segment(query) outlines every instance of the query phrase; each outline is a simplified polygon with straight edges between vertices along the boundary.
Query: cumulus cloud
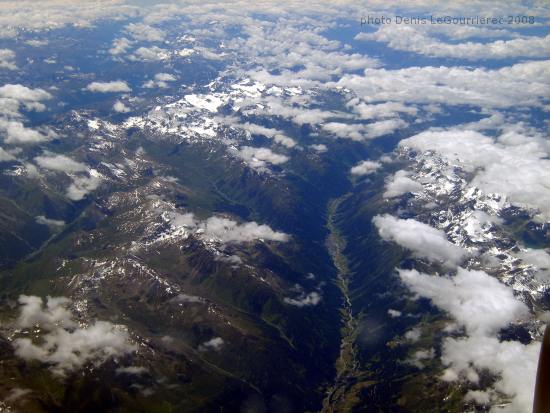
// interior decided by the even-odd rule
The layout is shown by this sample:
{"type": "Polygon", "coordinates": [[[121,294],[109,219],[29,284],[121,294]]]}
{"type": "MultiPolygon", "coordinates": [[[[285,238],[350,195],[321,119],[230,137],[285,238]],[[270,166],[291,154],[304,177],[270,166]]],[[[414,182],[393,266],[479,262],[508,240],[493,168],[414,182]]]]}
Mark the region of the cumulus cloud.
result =
{"type": "Polygon", "coordinates": [[[309,146],[309,147],[316,151],[320,153],[323,153],[328,151],[328,147],[326,145],[322,144],[313,144],[309,146]]]}
{"type": "Polygon", "coordinates": [[[25,41],[25,45],[26,44],[32,47],[41,47],[45,46],[49,44],[49,41],[44,39],[33,39],[25,41]]]}
{"type": "Polygon", "coordinates": [[[54,226],[63,226],[67,223],[63,222],[65,221],[46,218],[44,215],[40,215],[35,217],[36,222],[43,225],[54,226]]]}
{"type": "Polygon", "coordinates": [[[445,233],[428,225],[413,219],[401,219],[387,215],[379,215],[373,218],[373,222],[377,228],[380,236],[383,240],[397,243],[399,245],[412,251],[415,256],[437,262],[441,261],[445,264],[451,266],[456,266],[467,256],[467,252],[462,248],[448,241],[445,233]]]}
{"type": "MultiPolygon", "coordinates": [[[[492,372],[497,378],[494,385],[494,389],[507,395],[510,399],[510,404],[501,406],[497,405],[491,409],[491,412],[510,413],[521,413],[531,411],[533,403],[533,390],[535,386],[536,374],[540,350],[540,342],[533,342],[528,345],[513,341],[506,341],[502,342],[492,337],[476,336],[458,339],[449,338],[444,342],[442,362],[449,367],[446,373],[448,377],[457,379],[462,378],[477,385],[479,381],[479,373],[483,370],[492,372]]],[[[494,398],[494,392],[484,392],[490,400],[494,398]]]]}
{"type": "Polygon", "coordinates": [[[238,222],[224,217],[214,216],[202,221],[197,219],[192,213],[183,214],[175,213],[168,213],[168,219],[172,225],[186,227],[194,230],[197,235],[206,240],[212,240],[224,243],[244,243],[256,240],[263,240],[285,242],[289,240],[289,235],[284,233],[275,231],[267,225],[254,222],[247,222],[240,225],[238,222]]]}
{"type": "Polygon", "coordinates": [[[70,25],[79,28],[92,26],[94,22],[100,19],[117,19],[135,16],[138,11],[136,7],[123,2],[107,0],[93,0],[85,2],[77,2],[58,0],[48,0],[37,2],[32,0],[12,1],[2,1],[2,9],[0,15],[0,27],[24,29],[30,32],[53,29],[58,29],[70,25]]]}
{"type": "Polygon", "coordinates": [[[128,366],[126,367],[120,367],[115,370],[116,374],[141,375],[148,373],[148,369],[142,366],[128,366]]]}
{"type": "Polygon", "coordinates": [[[64,155],[54,154],[50,152],[46,152],[44,155],[38,156],[34,158],[35,162],[41,167],[47,169],[55,171],[72,173],[77,172],[84,172],[88,171],[88,167],[84,164],[76,161],[64,155]]]}
{"type": "Polygon", "coordinates": [[[8,120],[0,118],[0,129],[5,135],[4,142],[11,144],[31,144],[46,141],[56,136],[55,132],[45,128],[46,133],[27,127],[20,121],[8,120]]]}
{"type": "Polygon", "coordinates": [[[131,92],[131,89],[125,81],[117,80],[119,81],[101,82],[93,82],[86,86],[86,90],[91,92],[104,93],[118,93],[131,92]]]}
{"type": "Polygon", "coordinates": [[[205,302],[203,301],[205,300],[200,297],[181,293],[176,296],[170,300],[171,302],[178,303],[200,303],[205,302]]]}
{"type": "Polygon", "coordinates": [[[402,314],[402,312],[394,309],[388,309],[388,316],[389,314],[391,318],[397,318],[401,316],[402,314]]]}
{"type": "Polygon", "coordinates": [[[459,43],[446,43],[426,34],[422,26],[418,27],[411,25],[381,25],[375,33],[362,33],[356,36],[356,40],[373,40],[387,43],[390,48],[407,51],[434,57],[450,57],[471,60],[500,59],[524,57],[532,57],[541,58],[550,56],[550,35],[543,37],[533,36],[508,40],[497,40],[493,42],[476,43],[471,41],[459,43]]]}
{"type": "Polygon", "coordinates": [[[34,158],[35,162],[42,168],[58,172],[63,172],[68,174],[72,177],[72,181],[67,190],[67,197],[72,200],[77,201],[81,200],[89,193],[98,188],[102,180],[101,176],[98,172],[84,164],[76,161],[64,155],[55,154],[50,152],[46,152],[42,155],[34,158]]]}
{"type": "Polygon", "coordinates": [[[13,155],[2,148],[0,146],[0,162],[6,162],[11,161],[17,159],[13,155]]]}
{"type": "Polygon", "coordinates": [[[541,135],[528,135],[516,130],[507,130],[496,138],[486,136],[477,131],[452,129],[426,131],[400,142],[401,147],[414,149],[418,151],[434,151],[446,161],[461,167],[466,171],[474,173],[470,185],[478,188],[487,193],[494,193],[506,196],[509,202],[517,206],[537,210],[537,220],[550,220],[550,189],[546,184],[550,179],[550,162],[547,158],[550,150],[547,138],[541,135]]]}
{"type": "Polygon", "coordinates": [[[273,139],[275,143],[277,143],[290,149],[295,147],[297,146],[297,142],[293,139],[285,135],[284,135],[278,134],[280,135],[275,135],[273,139]]]}
{"type": "Polygon", "coordinates": [[[416,342],[419,341],[422,335],[422,332],[420,328],[416,327],[412,329],[407,331],[404,335],[405,339],[406,339],[412,342],[416,342]]]}
{"type": "Polygon", "coordinates": [[[254,124],[248,122],[240,123],[237,119],[233,118],[229,118],[220,118],[220,121],[230,125],[237,128],[244,130],[250,135],[255,135],[264,136],[274,140],[274,142],[286,147],[290,149],[297,146],[297,142],[292,138],[287,136],[281,131],[277,129],[268,128],[260,125],[254,124]]]}
{"type": "Polygon", "coordinates": [[[131,109],[124,104],[124,103],[120,101],[116,101],[114,105],[113,106],[113,110],[118,113],[127,113],[131,111],[131,109]]]}
{"type": "Polygon", "coordinates": [[[425,104],[470,105],[486,108],[504,108],[522,106],[542,106],[542,102],[550,92],[550,69],[547,61],[531,61],[493,70],[478,68],[431,66],[406,68],[393,70],[383,69],[366,69],[363,75],[351,74],[342,76],[337,82],[327,83],[327,87],[341,87],[351,89],[367,103],[385,102],[389,101],[407,103],[425,104]]]}
{"type": "Polygon", "coordinates": [[[459,268],[455,276],[432,276],[413,270],[398,270],[401,280],[414,292],[419,296],[430,299],[436,306],[447,312],[466,329],[467,337],[444,339],[442,351],[442,363],[447,366],[442,379],[448,381],[464,380],[479,385],[481,371],[489,371],[497,377],[493,387],[473,394],[467,393],[467,400],[473,400],[481,404],[495,403],[490,412],[501,412],[518,413],[531,410],[533,400],[533,391],[540,347],[540,343],[536,342],[526,345],[513,341],[501,341],[495,337],[499,330],[518,320],[525,318],[530,314],[528,308],[515,297],[512,290],[484,272],[459,268]],[[495,390],[508,396],[510,404],[500,404],[495,390]]]}
{"type": "Polygon", "coordinates": [[[23,122],[25,120],[20,111],[22,107],[27,110],[41,112],[47,108],[43,102],[53,97],[50,93],[42,89],[32,89],[19,84],[7,84],[0,87],[0,131],[4,137],[4,142],[8,144],[32,144],[49,140],[57,136],[55,132],[49,128],[45,127],[37,129],[26,127],[23,122]]]}
{"type": "Polygon", "coordinates": [[[118,55],[123,54],[130,48],[132,44],[130,40],[126,38],[121,38],[113,40],[112,46],[109,50],[108,52],[112,55],[118,55]]]}
{"type": "Polygon", "coordinates": [[[268,148],[258,148],[254,147],[244,146],[237,151],[236,155],[247,163],[251,168],[260,169],[265,169],[268,164],[279,165],[284,163],[288,161],[289,157],[274,152],[268,148]]]}
{"type": "Polygon", "coordinates": [[[3,98],[12,99],[22,104],[26,105],[27,108],[41,111],[45,108],[41,106],[36,106],[36,103],[42,101],[51,99],[52,95],[48,92],[39,88],[35,89],[31,89],[20,84],[7,84],[0,87],[0,97],[3,98]]]}
{"type": "Polygon", "coordinates": [[[8,49],[0,49],[0,68],[11,70],[16,70],[17,68],[16,64],[15,63],[15,54],[12,50],[8,49]]]}
{"type": "Polygon", "coordinates": [[[400,170],[387,180],[384,195],[383,193],[384,198],[392,198],[400,196],[410,192],[422,192],[423,188],[422,184],[410,178],[410,173],[404,170],[400,170]]]}
{"type": "Polygon", "coordinates": [[[155,76],[155,80],[159,81],[168,82],[176,81],[177,80],[175,76],[171,74],[167,73],[157,73],[155,76]]]}
{"type": "Polygon", "coordinates": [[[112,357],[120,356],[134,351],[137,347],[130,343],[127,331],[123,328],[104,321],[96,321],[92,324],[83,327],[73,319],[71,312],[67,308],[69,300],[61,297],[53,298],[48,296],[45,307],[43,301],[40,297],[22,295],[19,299],[21,306],[20,315],[16,322],[18,327],[25,329],[37,326],[42,329],[38,342],[25,337],[12,340],[16,355],[26,360],[37,360],[50,365],[52,372],[57,375],[63,376],[70,372],[81,368],[88,363],[99,365],[112,357]]]}
{"type": "Polygon", "coordinates": [[[154,78],[154,79],[149,80],[142,85],[144,86],[142,87],[151,89],[152,88],[167,88],[168,86],[168,82],[173,82],[177,80],[177,79],[174,75],[167,73],[157,73],[154,78]]]}
{"type": "Polygon", "coordinates": [[[199,225],[199,231],[202,231],[205,237],[210,237],[221,240],[223,242],[238,242],[236,243],[248,242],[259,239],[284,242],[288,240],[288,235],[283,233],[274,231],[267,225],[260,225],[255,222],[248,222],[243,224],[239,224],[235,221],[226,218],[218,217],[211,217],[199,225]]]}
{"type": "Polygon", "coordinates": [[[96,174],[90,174],[90,176],[79,176],[73,177],[73,181],[70,185],[67,190],[67,197],[73,201],[77,201],[81,200],[88,194],[98,188],[102,181],[101,177],[96,174]]]}
{"type": "Polygon", "coordinates": [[[322,125],[322,129],[340,138],[350,139],[358,141],[378,138],[379,137],[393,133],[398,129],[407,126],[407,123],[399,119],[388,119],[366,124],[349,124],[337,122],[330,122],[322,125]]]}
{"type": "Polygon", "coordinates": [[[351,174],[354,175],[360,176],[372,174],[376,172],[382,165],[380,162],[366,160],[361,162],[357,165],[351,168],[351,174]]]}
{"type": "Polygon", "coordinates": [[[546,281],[550,280],[550,254],[542,249],[533,249],[527,248],[517,253],[513,254],[518,258],[519,258],[525,263],[534,266],[537,270],[537,277],[542,280],[546,281]]]}
{"type": "Polygon", "coordinates": [[[452,277],[440,276],[432,276],[420,273],[415,270],[398,270],[400,278],[412,291],[421,296],[428,298],[438,307],[450,313],[461,325],[465,326],[467,333],[473,335],[489,335],[497,333],[500,329],[505,327],[510,323],[528,316],[529,312],[525,304],[515,298],[511,289],[494,278],[482,271],[467,270],[459,267],[456,276],[452,277]]]}
{"type": "Polygon", "coordinates": [[[224,344],[224,340],[220,337],[216,337],[203,343],[199,346],[199,351],[220,351],[224,344]]]}
{"type": "Polygon", "coordinates": [[[409,363],[420,369],[424,368],[424,362],[425,362],[434,358],[435,356],[435,349],[431,348],[427,350],[419,350],[415,352],[411,358],[407,360],[409,363]]]}
{"type": "Polygon", "coordinates": [[[355,97],[346,104],[349,107],[363,119],[397,118],[401,113],[414,116],[418,113],[418,109],[413,106],[407,106],[400,102],[388,102],[373,104],[368,104],[355,97]]]}
{"type": "Polygon", "coordinates": [[[315,306],[319,304],[322,298],[320,294],[314,291],[307,294],[302,292],[300,296],[296,298],[287,298],[289,297],[284,298],[284,302],[290,305],[298,307],[302,307],[315,306]]]}
{"type": "Polygon", "coordinates": [[[135,50],[133,54],[129,56],[129,60],[140,61],[159,61],[168,59],[170,56],[169,50],[161,48],[157,46],[153,46],[151,47],[141,47],[135,50]]]}
{"type": "Polygon", "coordinates": [[[126,32],[134,39],[138,41],[159,42],[164,41],[166,34],[163,30],[141,23],[131,23],[124,27],[126,32]]]}

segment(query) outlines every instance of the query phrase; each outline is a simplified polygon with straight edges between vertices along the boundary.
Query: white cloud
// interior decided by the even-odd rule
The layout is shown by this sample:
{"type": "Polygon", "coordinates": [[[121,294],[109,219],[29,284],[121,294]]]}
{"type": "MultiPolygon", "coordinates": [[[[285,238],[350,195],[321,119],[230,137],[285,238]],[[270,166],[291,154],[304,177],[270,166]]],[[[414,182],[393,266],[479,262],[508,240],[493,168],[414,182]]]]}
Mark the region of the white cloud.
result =
{"type": "Polygon", "coordinates": [[[26,360],[38,360],[51,366],[53,373],[62,376],[77,369],[81,368],[88,363],[99,365],[112,357],[120,356],[134,351],[137,347],[129,342],[129,336],[126,330],[109,322],[97,321],[90,325],[83,327],[76,323],[67,307],[69,303],[69,299],[48,297],[45,308],[41,298],[33,296],[22,296],[18,299],[21,305],[21,311],[16,323],[19,328],[30,328],[38,325],[42,330],[38,342],[25,337],[12,340],[16,355],[26,360]]]}
{"type": "Polygon", "coordinates": [[[203,303],[204,301],[205,300],[200,297],[181,293],[176,296],[170,300],[171,302],[178,303],[203,303]]]}
{"type": "Polygon", "coordinates": [[[141,47],[134,51],[134,52],[129,58],[130,60],[143,61],[156,61],[167,60],[170,56],[169,50],[161,48],[156,46],[150,47],[141,47]]]}
{"type": "Polygon", "coordinates": [[[387,215],[379,215],[373,218],[373,222],[377,228],[380,236],[383,240],[397,243],[399,245],[412,251],[415,256],[425,258],[434,262],[442,261],[445,265],[456,266],[467,256],[467,252],[459,246],[452,243],[448,240],[445,233],[428,225],[413,219],[400,219],[387,215]]]}
{"type": "Polygon", "coordinates": [[[550,57],[550,35],[543,37],[532,36],[508,40],[497,40],[493,42],[475,43],[476,42],[446,43],[427,35],[424,31],[422,26],[418,27],[410,25],[381,25],[375,33],[362,33],[355,38],[359,40],[373,40],[387,43],[390,48],[411,52],[434,57],[449,57],[472,60],[497,59],[524,57],[532,57],[539,58],[550,57]]]}
{"type": "Polygon", "coordinates": [[[157,73],[153,79],[146,81],[143,85],[144,88],[148,88],[151,89],[156,87],[161,88],[167,88],[168,86],[168,82],[173,82],[177,80],[177,79],[174,75],[167,73],[157,73]]]}
{"type": "Polygon", "coordinates": [[[243,224],[239,224],[235,221],[226,218],[218,217],[211,217],[199,225],[199,230],[203,232],[204,236],[209,238],[211,237],[226,242],[248,242],[259,239],[284,242],[288,240],[288,235],[280,232],[276,232],[266,225],[260,225],[255,222],[248,222],[243,224]]]}
{"type": "Polygon", "coordinates": [[[177,80],[177,79],[174,75],[167,73],[157,73],[155,76],[155,80],[161,82],[172,82],[177,80]]]}
{"type": "Polygon", "coordinates": [[[303,293],[296,299],[292,298],[284,298],[284,302],[291,305],[298,307],[302,307],[315,306],[319,304],[322,298],[320,294],[314,291],[307,294],[303,293]]]}
{"type": "Polygon", "coordinates": [[[67,197],[72,200],[77,201],[81,200],[89,193],[98,188],[101,182],[102,178],[94,169],[90,169],[87,165],[76,161],[64,155],[55,154],[50,152],[45,152],[44,155],[38,156],[34,158],[35,162],[42,168],[58,172],[63,172],[71,175],[72,181],[67,190],[67,197]]]}
{"type": "Polygon", "coordinates": [[[280,135],[274,135],[274,142],[286,147],[290,149],[295,147],[297,146],[297,142],[293,139],[287,136],[278,134],[280,135]]]}
{"type": "Polygon", "coordinates": [[[4,142],[11,144],[31,144],[46,141],[57,135],[52,131],[47,131],[46,135],[34,129],[25,127],[23,123],[18,121],[8,120],[0,118],[0,131],[4,131],[5,135],[4,142]]]}
{"type": "Polygon", "coordinates": [[[424,368],[424,362],[425,362],[434,358],[435,356],[435,348],[431,348],[427,350],[417,350],[410,359],[406,361],[410,363],[420,369],[424,368]]]}
{"type": "Polygon", "coordinates": [[[0,148],[0,162],[4,162],[11,161],[17,159],[13,155],[5,150],[1,147],[0,148]]]}
{"type": "Polygon", "coordinates": [[[498,399],[493,402],[492,413],[519,413],[530,412],[532,408],[537,368],[540,350],[540,343],[535,341],[528,345],[513,341],[500,342],[497,338],[476,336],[460,339],[449,338],[444,341],[442,362],[449,367],[446,372],[446,376],[453,381],[461,379],[477,384],[479,383],[479,372],[484,371],[489,371],[497,377],[494,385],[494,389],[507,395],[510,403],[499,404],[498,399]]]}
{"type": "Polygon", "coordinates": [[[203,343],[199,346],[199,351],[220,351],[224,344],[224,340],[220,337],[216,337],[203,343]]]}
{"type": "Polygon", "coordinates": [[[389,314],[391,318],[397,318],[401,316],[402,314],[402,312],[394,309],[388,309],[388,314],[389,314]]]}
{"type": "Polygon", "coordinates": [[[507,130],[495,139],[484,135],[476,131],[452,129],[440,131],[426,131],[400,142],[400,146],[404,148],[411,148],[422,152],[430,150],[435,152],[449,163],[457,165],[469,172],[473,172],[473,178],[469,184],[487,193],[494,193],[506,196],[509,202],[516,206],[530,208],[538,211],[536,219],[541,220],[550,220],[550,188],[546,184],[550,179],[550,162],[547,158],[550,151],[550,147],[547,138],[541,135],[526,135],[522,131],[513,129],[507,130]]]}
{"type": "Polygon", "coordinates": [[[62,172],[67,172],[71,173],[80,172],[84,172],[88,171],[88,167],[84,164],[76,161],[64,155],[60,155],[47,152],[44,155],[38,156],[34,158],[35,162],[41,167],[47,169],[62,172]]]}
{"type": "Polygon", "coordinates": [[[36,89],[31,89],[27,87],[20,84],[7,84],[0,87],[0,97],[5,98],[12,99],[17,101],[23,104],[31,104],[45,100],[48,100],[52,98],[52,95],[48,92],[40,88],[36,89]]]}
{"type": "Polygon", "coordinates": [[[309,147],[316,151],[320,153],[323,153],[328,151],[328,147],[326,145],[322,144],[313,144],[309,146],[309,147]]]}
{"type": "Polygon", "coordinates": [[[401,279],[415,294],[429,299],[438,307],[446,311],[464,327],[468,336],[463,338],[446,338],[443,343],[442,354],[442,363],[448,367],[442,376],[442,380],[449,381],[463,380],[480,385],[480,372],[489,370],[497,379],[492,387],[479,393],[468,393],[466,399],[482,404],[493,403],[492,412],[522,413],[531,410],[533,399],[533,391],[540,347],[540,343],[536,342],[526,345],[513,341],[499,341],[495,336],[499,330],[518,320],[525,319],[529,314],[527,307],[514,296],[513,290],[484,272],[459,268],[455,276],[432,276],[413,270],[398,270],[401,279]],[[501,404],[494,390],[505,394],[511,403],[501,404]]]}
{"type": "Polygon", "coordinates": [[[40,224],[51,226],[63,226],[67,223],[63,222],[65,221],[46,218],[44,215],[40,215],[35,217],[36,222],[40,224]]]}
{"type": "Polygon", "coordinates": [[[25,41],[25,44],[29,45],[33,47],[41,47],[45,46],[49,44],[49,41],[44,39],[33,39],[25,41]]]}
{"type": "Polygon", "coordinates": [[[528,248],[514,254],[518,258],[520,258],[523,262],[533,266],[537,268],[537,277],[542,280],[546,281],[550,280],[550,254],[542,249],[532,249],[528,248]]]}
{"type": "Polygon", "coordinates": [[[406,170],[401,170],[396,172],[393,176],[388,179],[386,183],[386,188],[384,194],[383,193],[384,198],[392,198],[400,196],[410,192],[423,192],[423,185],[419,183],[410,178],[410,174],[406,170]]]}
{"type": "Polygon", "coordinates": [[[19,112],[22,107],[30,111],[43,112],[47,107],[41,102],[54,98],[50,93],[42,89],[31,89],[20,84],[7,84],[0,87],[0,130],[4,135],[4,142],[11,144],[31,144],[46,141],[58,136],[54,131],[47,127],[43,127],[38,130],[26,127],[23,122],[24,116],[19,112]]]}
{"type": "Polygon", "coordinates": [[[352,139],[358,141],[378,138],[379,137],[393,133],[398,129],[407,126],[407,123],[399,119],[388,119],[366,124],[349,124],[337,122],[331,122],[322,125],[322,128],[326,131],[335,135],[340,138],[352,139]]]}
{"type": "Polygon", "coordinates": [[[163,30],[141,23],[131,23],[124,27],[126,31],[133,39],[139,41],[160,42],[165,39],[166,34],[163,30]]]}
{"type": "Polygon", "coordinates": [[[132,43],[129,39],[125,38],[120,38],[118,39],[114,39],[112,45],[111,50],[110,48],[108,52],[112,55],[118,55],[123,54],[130,48],[132,43]]]}
{"type": "Polygon", "coordinates": [[[550,94],[550,66],[547,61],[531,61],[493,70],[478,68],[454,67],[412,67],[394,70],[382,69],[366,69],[363,75],[351,74],[342,76],[337,82],[327,83],[327,87],[343,87],[352,90],[367,103],[385,102],[389,101],[406,103],[460,105],[471,105],[487,108],[503,108],[523,106],[541,106],[543,99],[550,94]]]}
{"type": "Polygon", "coordinates": [[[93,22],[100,19],[119,19],[134,16],[138,13],[137,7],[124,2],[109,0],[92,0],[84,2],[77,2],[61,0],[46,0],[39,2],[32,0],[10,1],[2,1],[2,9],[0,15],[0,27],[24,28],[30,32],[52,29],[58,29],[70,25],[79,28],[92,26],[93,22]]]}
{"type": "Polygon", "coordinates": [[[255,135],[264,136],[274,140],[274,142],[279,144],[288,148],[293,148],[297,146],[297,142],[293,139],[287,136],[281,131],[277,129],[268,128],[260,125],[254,124],[248,122],[240,123],[237,119],[224,117],[226,118],[219,118],[220,122],[223,122],[237,128],[245,130],[249,135],[255,135]]]}
{"type": "Polygon", "coordinates": [[[471,335],[488,335],[495,334],[510,323],[528,316],[529,312],[525,305],[514,297],[513,290],[482,271],[469,270],[458,268],[456,276],[452,277],[440,276],[432,276],[420,273],[415,270],[397,270],[401,279],[414,293],[430,299],[435,305],[451,314],[461,325],[465,326],[467,333],[471,335]]]}
{"type": "Polygon", "coordinates": [[[119,81],[101,82],[93,82],[89,84],[85,89],[91,92],[108,93],[131,92],[131,89],[125,81],[117,80],[119,81]]]}
{"type": "Polygon", "coordinates": [[[406,127],[408,123],[400,119],[390,119],[386,120],[383,120],[367,124],[365,130],[367,139],[372,139],[386,135],[392,134],[398,129],[406,127]]]}
{"type": "Polygon", "coordinates": [[[236,155],[247,163],[251,168],[264,169],[266,168],[267,164],[279,165],[285,163],[290,159],[287,156],[275,153],[268,148],[260,148],[245,146],[238,150],[236,155]]]}
{"type": "Polygon", "coordinates": [[[354,175],[360,176],[372,174],[376,172],[382,165],[380,162],[366,160],[361,162],[357,165],[351,168],[351,174],[354,175]]]}
{"type": "Polygon", "coordinates": [[[6,49],[0,49],[0,68],[11,70],[16,70],[17,68],[16,64],[15,63],[15,54],[12,50],[6,49]]]}
{"type": "Polygon", "coordinates": [[[404,336],[406,339],[412,342],[416,342],[419,341],[422,335],[422,332],[420,328],[418,327],[416,327],[412,329],[407,331],[404,336]]]}
{"type": "Polygon", "coordinates": [[[101,179],[99,176],[91,174],[90,176],[79,176],[73,177],[73,181],[70,185],[67,190],[67,197],[72,200],[77,201],[81,200],[88,194],[98,188],[101,183],[101,179]]]}
{"type": "Polygon", "coordinates": [[[168,214],[169,222],[176,227],[186,227],[194,230],[196,234],[207,241],[212,240],[224,243],[244,243],[256,240],[262,240],[284,242],[289,241],[289,235],[284,233],[275,231],[267,225],[254,222],[247,222],[240,225],[238,222],[224,217],[214,216],[202,221],[198,220],[192,213],[181,214],[172,212],[168,214]]]}
{"type": "Polygon", "coordinates": [[[17,301],[22,305],[19,316],[17,320],[17,325],[22,328],[30,328],[36,325],[42,326],[45,328],[52,329],[58,326],[70,328],[78,326],[72,319],[72,315],[66,307],[70,300],[64,297],[48,297],[45,308],[44,309],[42,297],[32,296],[21,295],[17,301]]]}
{"type": "Polygon", "coordinates": [[[142,366],[128,366],[126,367],[120,367],[115,370],[116,374],[117,374],[140,375],[148,373],[148,369],[142,366]]]}
{"type": "Polygon", "coordinates": [[[368,104],[359,100],[358,98],[354,98],[347,103],[347,106],[352,108],[362,119],[367,119],[390,118],[398,117],[402,113],[413,116],[418,113],[418,108],[411,106],[407,106],[399,102],[387,102],[375,104],[368,104]]]}
{"type": "Polygon", "coordinates": [[[116,101],[114,105],[113,106],[114,111],[120,113],[127,113],[131,111],[131,109],[124,104],[124,103],[120,101],[116,101]]]}

